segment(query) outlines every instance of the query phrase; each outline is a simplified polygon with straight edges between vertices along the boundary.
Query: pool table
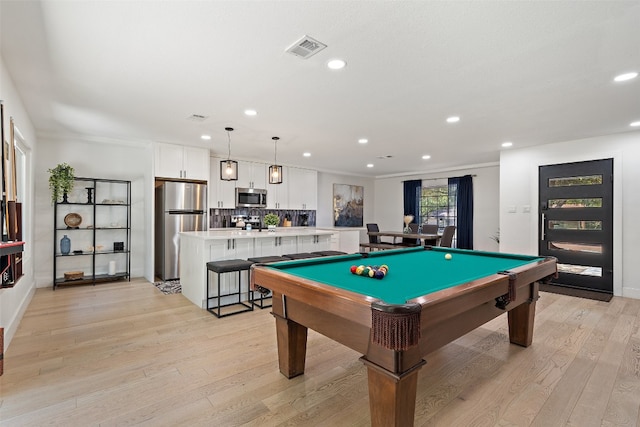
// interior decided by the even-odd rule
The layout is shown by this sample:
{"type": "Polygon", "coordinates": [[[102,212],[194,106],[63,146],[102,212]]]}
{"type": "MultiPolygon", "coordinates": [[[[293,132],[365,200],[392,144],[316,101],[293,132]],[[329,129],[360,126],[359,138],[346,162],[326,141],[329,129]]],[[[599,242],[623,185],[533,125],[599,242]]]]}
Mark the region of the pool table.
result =
{"type": "Polygon", "coordinates": [[[556,258],[485,252],[426,246],[421,247],[300,260],[253,266],[251,273],[251,288],[273,293],[272,313],[276,320],[277,345],[280,372],[288,378],[304,374],[308,327],[362,354],[361,359],[367,368],[371,421],[373,426],[413,426],[418,372],[425,362],[424,356],[508,311],[509,336],[512,343],[527,347],[532,343],[535,308],[540,282],[557,275],[556,258]],[[389,268],[385,278],[378,279],[355,275],[350,272],[351,265],[385,265],[389,268]]]}

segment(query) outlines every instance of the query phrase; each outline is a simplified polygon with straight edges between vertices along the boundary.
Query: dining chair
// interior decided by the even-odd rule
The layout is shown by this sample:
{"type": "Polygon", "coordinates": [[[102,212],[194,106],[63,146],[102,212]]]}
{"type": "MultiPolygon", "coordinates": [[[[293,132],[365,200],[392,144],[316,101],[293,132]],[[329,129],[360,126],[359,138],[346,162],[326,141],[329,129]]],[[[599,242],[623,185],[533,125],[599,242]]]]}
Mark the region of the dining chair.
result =
{"type": "MultiPolygon", "coordinates": [[[[420,243],[420,239],[408,238],[403,238],[401,243],[399,243],[399,245],[404,246],[419,246],[421,242],[420,243]]],[[[416,235],[419,231],[419,227],[417,223],[412,223],[408,224],[411,233],[416,233],[416,235]]]]}
{"type": "Polygon", "coordinates": [[[436,224],[422,224],[421,229],[421,233],[424,234],[437,234],[438,232],[438,225],[436,224]]]}
{"type": "Polygon", "coordinates": [[[443,231],[442,238],[441,236],[440,242],[440,246],[443,247],[452,247],[453,238],[455,234],[456,228],[455,226],[446,226],[443,231]]]}
{"type": "MultiPolygon", "coordinates": [[[[379,228],[377,224],[378,223],[368,223],[366,224],[367,232],[379,232],[379,228]]],[[[378,236],[373,236],[369,234],[368,236],[369,238],[369,243],[381,243],[380,237],[378,236]]]]}

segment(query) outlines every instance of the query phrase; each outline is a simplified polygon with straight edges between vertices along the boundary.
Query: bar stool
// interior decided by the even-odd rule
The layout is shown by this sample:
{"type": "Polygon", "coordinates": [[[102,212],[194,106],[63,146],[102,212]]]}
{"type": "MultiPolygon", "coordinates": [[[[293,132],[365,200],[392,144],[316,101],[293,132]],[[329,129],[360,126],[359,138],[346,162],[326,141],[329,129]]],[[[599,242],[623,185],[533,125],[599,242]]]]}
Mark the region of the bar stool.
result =
{"type": "Polygon", "coordinates": [[[206,263],[207,287],[207,310],[213,314],[218,318],[253,310],[252,293],[249,289],[249,272],[250,268],[254,263],[250,261],[239,259],[212,261],[206,263]],[[225,294],[221,294],[221,274],[226,273],[238,272],[238,291],[225,294]],[[247,271],[247,293],[249,300],[248,304],[242,300],[242,281],[241,279],[242,271],[247,271]],[[217,295],[210,297],[210,272],[217,273],[217,295]],[[235,311],[222,313],[221,308],[230,306],[242,306],[239,310],[235,311]],[[217,301],[212,308],[208,303],[213,300],[217,301]],[[237,301],[230,302],[234,296],[237,296],[237,301]],[[222,299],[229,297],[223,304],[222,299]]]}
{"type": "Polygon", "coordinates": [[[311,254],[322,256],[335,256],[342,255],[346,254],[346,252],[330,250],[325,250],[327,251],[321,251],[311,252],[311,254]]]}
{"type": "MultiPolygon", "coordinates": [[[[271,300],[272,295],[270,290],[266,295],[259,291],[252,290],[252,301],[253,305],[258,307],[261,309],[268,308],[273,305],[265,300],[271,300]],[[258,298],[256,298],[256,293],[258,294],[258,298]]],[[[254,263],[265,264],[282,261],[289,261],[291,259],[280,256],[264,256],[260,257],[252,257],[247,259],[254,263]]]]}
{"type": "Polygon", "coordinates": [[[306,252],[302,252],[304,253],[285,254],[282,256],[289,259],[290,260],[307,259],[320,257],[320,255],[306,252]]]}

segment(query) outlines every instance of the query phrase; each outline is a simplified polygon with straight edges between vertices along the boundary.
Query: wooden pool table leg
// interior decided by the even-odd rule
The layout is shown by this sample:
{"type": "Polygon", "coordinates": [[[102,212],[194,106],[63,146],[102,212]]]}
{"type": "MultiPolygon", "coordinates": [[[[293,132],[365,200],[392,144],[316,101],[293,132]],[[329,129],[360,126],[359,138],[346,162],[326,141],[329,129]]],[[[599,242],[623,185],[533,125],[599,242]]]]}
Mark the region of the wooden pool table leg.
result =
{"type": "Polygon", "coordinates": [[[362,357],[361,359],[367,368],[371,423],[373,427],[382,426],[409,427],[414,425],[415,408],[417,389],[418,372],[425,363],[423,360],[415,366],[402,374],[396,374],[386,370],[362,357]]]}
{"type": "Polygon", "coordinates": [[[307,327],[273,313],[276,320],[277,346],[278,350],[279,368],[281,373],[289,379],[304,373],[305,366],[307,335],[307,327]]]}
{"type": "Polygon", "coordinates": [[[539,283],[532,284],[530,290],[531,294],[529,299],[508,312],[509,337],[511,343],[517,344],[526,347],[532,344],[534,324],[536,302],[538,298],[539,283]]]}

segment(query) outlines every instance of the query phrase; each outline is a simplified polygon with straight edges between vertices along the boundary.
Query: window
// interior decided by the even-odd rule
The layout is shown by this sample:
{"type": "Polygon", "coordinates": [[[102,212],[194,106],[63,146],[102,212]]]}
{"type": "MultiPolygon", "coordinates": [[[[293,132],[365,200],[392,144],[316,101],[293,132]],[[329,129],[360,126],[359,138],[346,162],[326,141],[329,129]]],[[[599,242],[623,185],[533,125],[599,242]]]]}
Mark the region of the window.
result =
{"type": "Polygon", "coordinates": [[[427,187],[422,187],[420,195],[420,217],[417,222],[420,224],[437,224],[440,232],[448,225],[457,225],[457,215],[456,204],[457,186],[441,185],[427,187]]]}

